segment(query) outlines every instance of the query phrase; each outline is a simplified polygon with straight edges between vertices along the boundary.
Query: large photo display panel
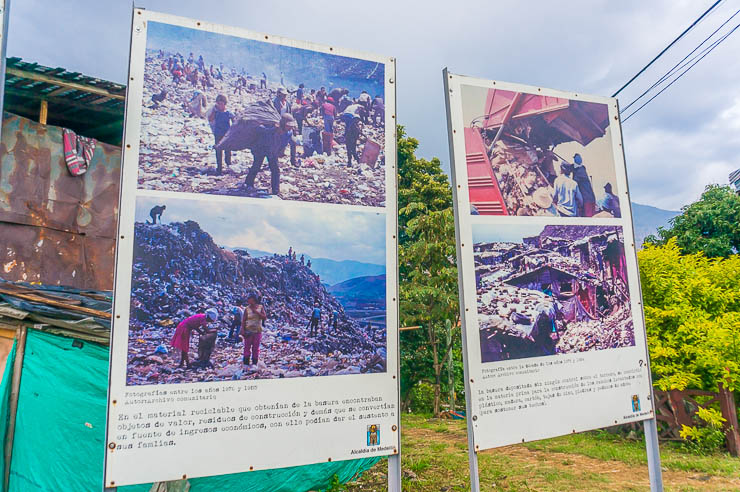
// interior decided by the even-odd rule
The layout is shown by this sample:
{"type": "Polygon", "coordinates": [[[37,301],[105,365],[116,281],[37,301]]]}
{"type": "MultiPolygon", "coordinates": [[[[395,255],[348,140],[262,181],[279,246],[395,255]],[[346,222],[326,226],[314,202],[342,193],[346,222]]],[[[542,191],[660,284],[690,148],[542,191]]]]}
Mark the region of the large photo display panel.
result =
{"type": "Polygon", "coordinates": [[[647,419],[653,416],[652,393],[634,241],[616,100],[456,75],[445,72],[456,214],[456,227],[469,407],[474,446],[478,450],[647,419]]]}
{"type": "Polygon", "coordinates": [[[104,486],[113,487],[399,453],[398,348],[394,94],[395,61],[391,58],[352,52],[144,10],[134,9],[125,134],[111,355],[104,486]]]}

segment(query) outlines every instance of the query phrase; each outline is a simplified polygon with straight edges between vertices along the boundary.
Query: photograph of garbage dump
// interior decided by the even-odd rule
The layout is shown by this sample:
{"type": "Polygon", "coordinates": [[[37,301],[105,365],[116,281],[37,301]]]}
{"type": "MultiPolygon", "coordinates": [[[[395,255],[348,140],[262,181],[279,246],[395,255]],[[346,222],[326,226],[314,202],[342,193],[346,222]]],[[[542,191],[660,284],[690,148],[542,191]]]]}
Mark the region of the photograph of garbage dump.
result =
{"type": "Polygon", "coordinates": [[[385,206],[385,64],[155,22],[149,22],[147,29],[147,41],[142,108],[138,187],[144,189],[372,206],[385,206]]]}
{"type": "Polygon", "coordinates": [[[151,197],[137,197],[135,239],[131,284],[127,385],[142,385],[231,380],[289,378],[386,372],[386,348],[385,214],[332,208],[317,213],[315,205],[301,205],[246,199],[207,200],[151,197]],[[234,205],[235,200],[253,202],[234,205]]]}
{"type": "Polygon", "coordinates": [[[533,225],[510,226],[474,224],[473,231],[478,318],[482,362],[489,362],[635,346],[635,341],[626,268],[623,232],[620,226],[533,225]]]}
{"type": "Polygon", "coordinates": [[[471,211],[472,215],[536,216],[620,218],[621,212],[616,181],[615,164],[607,105],[596,103],[492,88],[463,85],[461,90],[464,122],[465,156],[471,211]]]}

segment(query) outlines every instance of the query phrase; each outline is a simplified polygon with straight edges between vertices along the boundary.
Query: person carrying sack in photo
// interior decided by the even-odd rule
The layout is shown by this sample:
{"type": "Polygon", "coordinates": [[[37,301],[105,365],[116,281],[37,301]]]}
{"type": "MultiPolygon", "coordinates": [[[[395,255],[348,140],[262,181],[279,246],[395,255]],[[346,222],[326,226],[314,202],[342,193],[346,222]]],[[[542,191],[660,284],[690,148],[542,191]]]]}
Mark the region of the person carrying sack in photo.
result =
{"type": "Polygon", "coordinates": [[[243,364],[248,365],[252,364],[256,365],[258,362],[260,345],[262,336],[263,323],[266,318],[266,313],[264,307],[259,303],[256,294],[250,294],[247,298],[247,305],[244,309],[244,315],[242,319],[242,328],[241,333],[244,339],[243,364]]]}

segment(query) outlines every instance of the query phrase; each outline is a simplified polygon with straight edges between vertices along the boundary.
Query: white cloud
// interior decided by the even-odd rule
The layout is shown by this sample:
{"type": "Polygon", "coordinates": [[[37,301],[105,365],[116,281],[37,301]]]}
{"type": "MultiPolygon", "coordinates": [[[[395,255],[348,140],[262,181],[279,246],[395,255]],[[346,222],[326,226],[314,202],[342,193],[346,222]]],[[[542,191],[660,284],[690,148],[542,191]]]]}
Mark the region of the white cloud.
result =
{"type": "MultiPolygon", "coordinates": [[[[397,58],[398,121],[421,142],[420,156],[439,156],[447,167],[448,155],[441,70],[445,66],[458,73],[609,96],[659,52],[711,4],[711,0],[608,1],[534,2],[475,0],[464,2],[378,0],[372,3],[339,4],[326,0],[298,3],[285,0],[263,1],[225,0],[213,5],[195,1],[140,0],[136,3],[147,8],[332,45],[391,55],[397,58]]],[[[697,197],[704,185],[711,181],[727,182],[724,170],[738,166],[736,82],[740,77],[740,34],[735,34],[708,56],[688,74],[625,125],[625,145],[633,200],[674,209],[697,197]]],[[[54,66],[61,66],[119,82],[125,81],[128,65],[128,35],[131,17],[129,1],[107,2],[104,9],[94,0],[59,2],[52,0],[26,0],[12,5],[8,54],[54,66]]],[[[620,103],[625,106],[738,8],[726,1],[620,96],[620,103]]]]}

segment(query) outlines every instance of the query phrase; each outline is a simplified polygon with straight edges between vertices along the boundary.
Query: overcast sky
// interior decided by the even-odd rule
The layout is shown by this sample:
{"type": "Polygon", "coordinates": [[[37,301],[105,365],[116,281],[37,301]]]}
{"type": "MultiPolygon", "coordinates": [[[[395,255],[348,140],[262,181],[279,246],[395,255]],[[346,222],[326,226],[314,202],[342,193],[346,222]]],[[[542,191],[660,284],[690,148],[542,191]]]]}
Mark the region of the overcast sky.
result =
{"type": "Polygon", "coordinates": [[[221,199],[210,195],[204,198],[209,201],[144,197],[137,198],[136,222],[150,221],[149,212],[154,205],[167,205],[162,217],[163,223],[193,221],[198,222],[201,228],[211,236],[216,244],[232,248],[247,248],[272,253],[286,254],[291,245],[298,255],[305,254],[314,258],[326,258],[339,261],[350,260],[385,265],[385,215],[380,213],[348,211],[340,206],[321,206],[320,211],[314,206],[295,203],[253,200],[257,205],[251,207],[248,200],[221,199]]]}
{"type": "MultiPolygon", "coordinates": [[[[155,10],[290,37],[397,57],[398,121],[421,142],[420,157],[440,156],[447,170],[449,166],[441,70],[446,65],[454,73],[609,96],[708,8],[712,0],[609,1],[589,0],[563,2],[469,1],[458,2],[377,0],[370,3],[313,0],[309,2],[232,0],[219,2],[138,0],[136,5],[155,10]]],[[[698,197],[706,183],[727,183],[727,174],[740,166],[740,56],[740,29],[673,86],[623,125],[630,187],[633,201],[674,210],[698,197]]],[[[98,0],[14,0],[11,9],[8,55],[124,83],[127,71],[131,9],[130,1],[98,0]]],[[[623,107],[654,82],[740,7],[738,1],[726,0],[654,66],[618,97],[623,107]]],[[[724,32],[740,23],[740,14],[727,24],[724,32]]]]}

